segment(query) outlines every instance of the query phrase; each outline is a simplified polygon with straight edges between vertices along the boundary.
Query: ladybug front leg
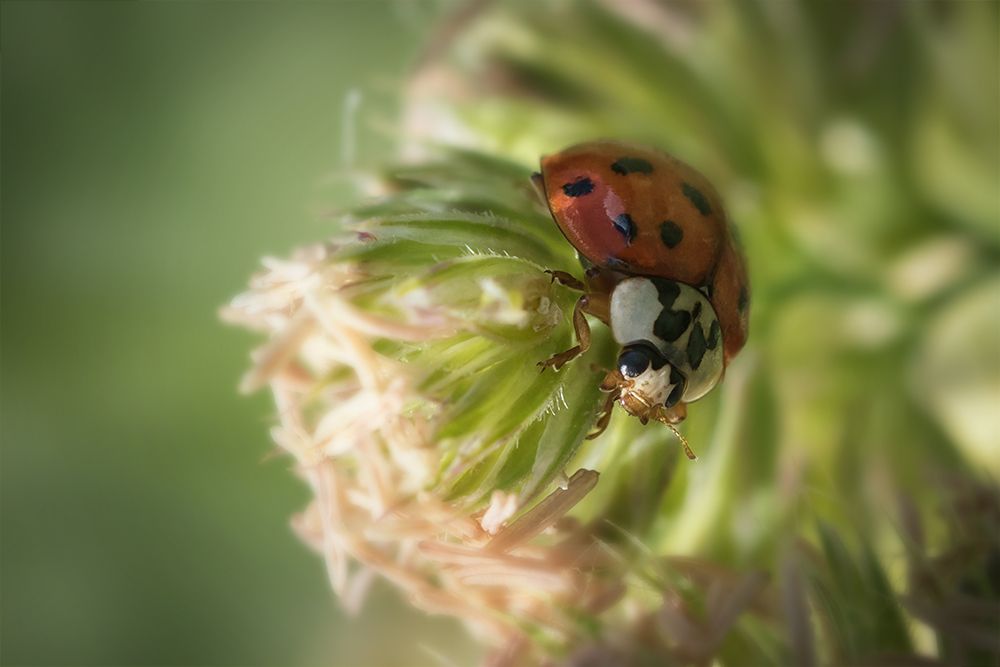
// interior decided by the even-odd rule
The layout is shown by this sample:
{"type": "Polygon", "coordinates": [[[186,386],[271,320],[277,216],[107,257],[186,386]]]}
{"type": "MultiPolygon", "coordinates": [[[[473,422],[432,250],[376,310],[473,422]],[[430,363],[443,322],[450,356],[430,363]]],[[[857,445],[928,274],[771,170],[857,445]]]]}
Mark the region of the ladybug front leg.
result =
{"type": "Polygon", "coordinates": [[[596,438],[602,434],[607,428],[612,416],[614,404],[618,399],[618,392],[609,393],[605,400],[598,417],[594,425],[594,430],[587,435],[586,439],[591,440],[596,438]]]}
{"type": "Polygon", "coordinates": [[[577,291],[586,291],[586,287],[585,283],[579,280],[571,274],[567,272],[556,270],[546,270],[545,273],[548,273],[551,277],[551,282],[559,282],[560,284],[577,291]]]}
{"type": "Polygon", "coordinates": [[[544,370],[549,367],[558,370],[565,364],[588,350],[591,343],[591,331],[584,312],[589,303],[587,295],[583,295],[577,300],[573,313],[573,319],[574,327],[579,344],[563,352],[556,354],[537,364],[544,370]]]}

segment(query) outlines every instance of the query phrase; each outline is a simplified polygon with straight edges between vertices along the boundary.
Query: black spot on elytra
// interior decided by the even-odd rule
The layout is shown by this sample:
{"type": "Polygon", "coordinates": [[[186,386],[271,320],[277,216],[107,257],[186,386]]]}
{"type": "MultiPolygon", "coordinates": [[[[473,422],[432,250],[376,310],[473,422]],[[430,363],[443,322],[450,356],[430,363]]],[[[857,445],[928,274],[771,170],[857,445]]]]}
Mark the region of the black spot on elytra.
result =
{"type": "Polygon", "coordinates": [[[634,223],[629,214],[624,213],[613,218],[612,223],[617,231],[622,234],[626,241],[626,244],[631,244],[635,237],[636,233],[636,228],[634,223]]]}
{"type": "Polygon", "coordinates": [[[692,311],[692,320],[697,321],[701,313],[702,309],[702,303],[699,301],[697,301],[692,311]]]}
{"type": "Polygon", "coordinates": [[[683,231],[681,227],[671,220],[667,220],[660,224],[660,236],[663,243],[669,248],[674,248],[683,240],[683,231]]]}
{"type": "Polygon", "coordinates": [[[708,349],[713,350],[715,349],[719,342],[721,334],[721,328],[718,320],[714,320],[711,325],[708,338],[706,342],[708,349]]]}
{"type": "Polygon", "coordinates": [[[688,359],[690,364],[693,369],[698,369],[706,351],[707,347],[707,343],[702,326],[699,324],[693,328],[688,340],[687,351],[688,359]]]}
{"type": "Polygon", "coordinates": [[[749,295],[746,286],[741,286],[740,291],[738,297],[737,305],[740,312],[744,312],[747,308],[749,304],[749,295]]]}
{"type": "Polygon", "coordinates": [[[693,186],[685,182],[682,185],[682,191],[685,197],[687,197],[702,215],[709,215],[711,212],[710,204],[704,194],[693,186]]]}
{"type": "Polygon", "coordinates": [[[686,311],[673,311],[666,307],[662,309],[653,326],[654,334],[665,341],[672,342],[678,339],[685,331],[691,323],[691,314],[686,311]]]}
{"type": "Polygon", "coordinates": [[[565,195],[571,197],[578,197],[586,195],[592,192],[594,188],[593,182],[588,178],[582,177],[571,183],[563,184],[562,189],[565,195]]]}
{"type": "Polygon", "coordinates": [[[621,157],[611,165],[611,170],[618,174],[625,175],[632,173],[636,173],[649,174],[653,172],[653,166],[647,161],[641,158],[631,157],[621,157]]]}

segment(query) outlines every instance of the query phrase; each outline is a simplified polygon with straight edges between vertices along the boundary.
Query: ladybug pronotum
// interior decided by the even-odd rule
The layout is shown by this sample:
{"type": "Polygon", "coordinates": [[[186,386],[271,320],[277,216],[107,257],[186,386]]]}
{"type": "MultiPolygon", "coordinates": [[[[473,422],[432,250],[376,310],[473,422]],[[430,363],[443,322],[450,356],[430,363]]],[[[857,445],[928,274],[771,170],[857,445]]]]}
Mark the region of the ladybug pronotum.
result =
{"type": "MultiPolygon", "coordinates": [[[[600,386],[608,395],[592,437],[606,429],[615,401],[644,423],[654,419],[673,428],[686,417],[686,404],[704,396],[720,382],[727,364],[745,344],[748,328],[749,286],[744,259],[717,192],[703,176],[688,165],[664,153],[643,147],[614,141],[593,141],[574,146],[541,159],[541,172],[533,175],[534,184],[546,201],[557,225],[578,253],[585,270],[584,282],[562,271],[552,271],[553,279],[583,293],[574,309],[573,322],[579,344],[538,364],[556,370],[590,348],[590,329],[584,314],[593,315],[609,326],[620,349],[616,368],[609,372],[600,386]]],[[[687,457],[696,458],[682,437],[687,457]]]]}

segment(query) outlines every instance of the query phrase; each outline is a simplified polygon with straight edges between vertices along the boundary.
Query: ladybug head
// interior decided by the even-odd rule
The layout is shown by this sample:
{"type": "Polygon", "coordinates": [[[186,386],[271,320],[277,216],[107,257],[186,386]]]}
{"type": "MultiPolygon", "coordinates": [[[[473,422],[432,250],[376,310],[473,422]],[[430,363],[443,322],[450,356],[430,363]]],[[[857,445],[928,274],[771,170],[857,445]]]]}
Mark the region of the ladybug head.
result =
{"type": "Polygon", "coordinates": [[[686,386],[686,379],[675,367],[668,362],[654,345],[644,340],[624,346],[618,358],[617,371],[622,380],[619,384],[622,394],[623,404],[629,412],[637,416],[655,407],[674,408],[680,401],[686,386]],[[645,406],[645,410],[630,410],[625,401],[627,395],[637,406],[645,406]]]}
{"type": "Polygon", "coordinates": [[[651,420],[666,424],[679,436],[689,458],[696,458],[673,425],[683,420],[686,415],[686,406],[682,399],[686,386],[686,377],[667,361],[655,346],[645,341],[625,345],[618,356],[617,368],[609,373],[602,384],[602,390],[617,394],[617,399],[628,413],[638,418],[644,424],[651,420]]]}

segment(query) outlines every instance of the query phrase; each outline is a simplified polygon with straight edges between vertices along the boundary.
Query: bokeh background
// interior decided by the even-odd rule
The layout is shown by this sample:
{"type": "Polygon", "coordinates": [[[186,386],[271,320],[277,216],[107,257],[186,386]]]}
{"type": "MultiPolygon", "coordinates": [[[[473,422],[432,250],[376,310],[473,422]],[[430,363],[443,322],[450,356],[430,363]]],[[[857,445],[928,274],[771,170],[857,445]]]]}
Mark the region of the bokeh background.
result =
{"type": "MultiPolygon", "coordinates": [[[[346,619],[326,587],[322,563],[292,536],[287,521],[308,499],[283,458],[269,458],[272,409],[268,396],[238,397],[235,388],[256,338],[218,324],[216,309],[242,288],[260,258],[329,235],[328,211],[358,200],[346,176],[349,159],[374,165],[394,154],[401,128],[432,138],[477,131],[487,147],[524,161],[580,137],[628,132],[675,150],[717,178],[747,236],[755,282],[756,353],[764,366],[751,405],[763,454],[748,463],[726,501],[734,526],[742,505],[778,517],[779,462],[811,458],[812,510],[845,526],[870,523],[859,511],[884,498],[856,480],[902,479],[924,510],[939,504],[927,470],[976,481],[1000,472],[995,405],[1000,397],[998,140],[997,13],[994,2],[754,3],[678,3],[670,21],[627,11],[646,2],[592,2],[587,13],[501,11],[452,56],[456,80],[422,79],[414,91],[426,99],[400,124],[400,93],[426,43],[444,63],[450,38],[468,28],[462,15],[442,32],[438,18],[457,3],[398,1],[316,3],[3,3],[2,8],[2,527],[0,660],[5,664],[438,664],[438,652],[464,665],[479,653],[455,622],[417,614],[380,586],[357,619],[346,619]],[[345,108],[360,98],[355,127],[345,132],[345,108]],[[637,24],[673,45],[664,56],[637,24]],[[709,26],[705,39],[692,38],[700,21],[709,26]]],[[[703,537],[716,554],[735,550],[725,537],[703,537]]]]}
{"type": "MultiPolygon", "coordinates": [[[[427,3],[2,3],[2,387],[2,660],[4,664],[289,664],[408,665],[433,663],[417,644],[460,656],[472,646],[453,624],[414,613],[381,588],[349,626],[326,584],[323,564],[293,536],[287,522],[309,497],[283,458],[264,460],[272,449],[267,432],[273,409],[268,395],[241,397],[235,391],[255,338],[219,323],[216,310],[243,287],[263,256],[330,233],[322,215],[330,202],[349,202],[353,191],[337,174],[342,158],[342,115],[348,90],[359,89],[368,126],[393,117],[398,101],[394,98],[435,8],[427,3]]],[[[375,162],[396,141],[391,132],[360,132],[356,151],[375,162]]]]}

